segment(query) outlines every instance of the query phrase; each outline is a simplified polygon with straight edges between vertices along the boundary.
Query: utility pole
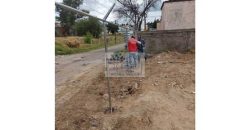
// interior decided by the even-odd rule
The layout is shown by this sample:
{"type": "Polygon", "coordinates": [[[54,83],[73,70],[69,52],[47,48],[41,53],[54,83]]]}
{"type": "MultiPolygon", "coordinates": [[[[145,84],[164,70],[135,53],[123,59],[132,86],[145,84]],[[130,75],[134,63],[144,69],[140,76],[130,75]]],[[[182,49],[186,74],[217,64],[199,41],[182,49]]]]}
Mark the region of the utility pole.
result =
{"type": "MultiPolygon", "coordinates": [[[[108,73],[108,65],[107,63],[105,67],[106,73],[108,75],[106,75],[108,90],[109,100],[108,98],[109,102],[109,105],[110,113],[112,113],[112,107],[111,96],[110,83],[109,83],[110,81],[108,73]]],[[[105,22],[103,22],[104,32],[104,36],[105,50],[105,60],[107,60],[108,45],[106,37],[107,28],[106,27],[105,22]]],[[[106,21],[106,20],[113,9],[116,3],[114,3],[113,6],[112,6],[104,17],[103,20],[106,21]]]]}
{"type": "MultiPolygon", "coordinates": [[[[117,42],[116,31],[115,32],[115,44],[117,44],[117,42]]],[[[115,23],[116,25],[116,21],[115,19],[115,23]]],[[[119,27],[118,28],[119,30],[119,27]]]]}
{"type": "MultiPolygon", "coordinates": [[[[146,13],[144,16],[144,31],[146,31],[146,13]]],[[[147,0],[144,0],[144,8],[146,8],[147,2],[147,0]]]]}
{"type": "MultiPolygon", "coordinates": [[[[54,3],[61,8],[62,8],[69,11],[80,14],[81,15],[87,16],[98,19],[99,20],[103,22],[104,34],[105,51],[105,59],[107,58],[108,46],[106,34],[107,29],[106,28],[106,24],[104,23],[109,23],[114,24],[112,23],[108,21],[107,22],[107,18],[113,9],[115,5],[115,2],[113,5],[109,10],[103,19],[99,18],[95,16],[93,16],[88,13],[84,12],[81,10],[79,10],[75,8],[73,8],[69,6],[56,2],[54,3]]],[[[111,114],[112,112],[111,96],[110,88],[109,79],[109,75],[106,76],[107,80],[108,91],[109,99],[109,107],[111,114]]],[[[105,71],[108,75],[107,70],[108,70],[107,65],[105,67],[106,71],[105,71]]]]}

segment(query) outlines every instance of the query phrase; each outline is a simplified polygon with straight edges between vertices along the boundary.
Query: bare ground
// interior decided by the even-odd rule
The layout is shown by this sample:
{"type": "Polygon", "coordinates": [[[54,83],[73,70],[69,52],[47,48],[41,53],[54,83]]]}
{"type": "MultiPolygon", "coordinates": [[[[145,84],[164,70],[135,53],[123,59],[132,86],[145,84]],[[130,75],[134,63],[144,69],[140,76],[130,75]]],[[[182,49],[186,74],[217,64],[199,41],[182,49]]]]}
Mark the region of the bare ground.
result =
{"type": "Polygon", "coordinates": [[[114,108],[114,112],[111,114],[106,111],[108,106],[108,101],[106,81],[104,75],[104,65],[98,65],[90,71],[79,77],[75,80],[64,83],[64,87],[56,94],[56,103],[61,102],[56,107],[56,129],[59,130],[194,130],[195,128],[195,54],[190,52],[186,54],[182,54],[175,52],[157,54],[146,61],[146,76],[143,78],[111,78],[111,82],[112,104],[114,108]],[[61,97],[66,97],[65,99],[61,97]]]}
{"type": "MultiPolygon", "coordinates": [[[[101,71],[104,63],[104,49],[98,49],[90,52],[61,56],[56,56],[55,62],[56,61],[55,71],[56,78],[55,76],[56,82],[56,107],[60,106],[62,104],[69,99],[76,93],[81,89],[86,87],[101,71]],[[85,82],[79,82],[79,80],[83,81],[85,82]],[[80,75],[82,77],[79,79],[80,75]]],[[[109,47],[109,51],[114,51],[119,50],[124,48],[124,44],[120,44],[115,46],[109,47]]]]}

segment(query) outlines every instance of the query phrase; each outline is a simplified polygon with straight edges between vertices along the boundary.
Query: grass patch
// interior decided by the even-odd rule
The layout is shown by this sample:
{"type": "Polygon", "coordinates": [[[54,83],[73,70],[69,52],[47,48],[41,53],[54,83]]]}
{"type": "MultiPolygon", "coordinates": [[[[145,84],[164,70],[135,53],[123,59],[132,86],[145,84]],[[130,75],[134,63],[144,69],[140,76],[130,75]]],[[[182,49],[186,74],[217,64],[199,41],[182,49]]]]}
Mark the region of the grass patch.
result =
{"type": "MultiPolygon", "coordinates": [[[[104,48],[104,42],[103,38],[97,39],[93,39],[93,43],[91,44],[84,43],[84,38],[82,37],[70,37],[70,39],[74,38],[79,40],[80,42],[80,47],[78,48],[71,48],[67,46],[64,42],[67,38],[68,37],[59,37],[61,38],[56,38],[55,45],[55,55],[64,55],[73,54],[77,53],[86,52],[97,49],[104,48]]],[[[117,45],[118,44],[123,43],[123,39],[122,35],[117,35],[117,43],[116,45],[115,42],[115,36],[109,36],[109,40],[108,45],[109,46],[117,45]]]]}

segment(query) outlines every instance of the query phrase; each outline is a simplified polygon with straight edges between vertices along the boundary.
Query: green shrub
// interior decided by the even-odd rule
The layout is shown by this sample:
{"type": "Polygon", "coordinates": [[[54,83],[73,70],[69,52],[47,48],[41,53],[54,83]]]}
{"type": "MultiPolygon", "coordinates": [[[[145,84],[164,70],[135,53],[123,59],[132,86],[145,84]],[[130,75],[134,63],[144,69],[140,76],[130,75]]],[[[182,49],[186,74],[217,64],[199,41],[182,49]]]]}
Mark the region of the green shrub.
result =
{"type": "Polygon", "coordinates": [[[87,32],[87,33],[84,39],[84,42],[90,44],[92,43],[92,38],[94,37],[90,34],[92,33],[87,32]]]}
{"type": "Polygon", "coordinates": [[[72,54],[73,53],[72,49],[68,48],[70,47],[64,46],[63,45],[59,43],[55,43],[55,54],[57,55],[61,55],[72,54]]]}
{"type": "Polygon", "coordinates": [[[86,35],[88,31],[89,32],[96,38],[99,38],[101,34],[103,27],[102,29],[102,24],[98,19],[90,17],[90,18],[78,21],[77,23],[76,21],[75,27],[78,36],[86,35]]]}

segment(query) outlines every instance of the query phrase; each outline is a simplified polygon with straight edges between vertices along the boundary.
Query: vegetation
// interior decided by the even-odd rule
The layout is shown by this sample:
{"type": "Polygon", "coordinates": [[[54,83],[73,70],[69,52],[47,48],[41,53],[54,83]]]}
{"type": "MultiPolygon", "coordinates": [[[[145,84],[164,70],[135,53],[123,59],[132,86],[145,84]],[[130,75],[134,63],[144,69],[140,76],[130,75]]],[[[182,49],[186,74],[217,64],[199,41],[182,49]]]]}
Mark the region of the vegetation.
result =
{"type": "MultiPolygon", "coordinates": [[[[81,39],[80,47],[78,48],[71,48],[66,45],[66,43],[64,43],[65,39],[67,39],[67,37],[56,37],[55,41],[55,54],[58,55],[64,55],[77,53],[86,52],[97,49],[105,47],[104,46],[104,42],[103,38],[94,38],[92,39],[93,43],[92,44],[88,44],[84,42],[85,37],[72,37],[75,39],[81,39]]],[[[115,36],[111,35],[109,38],[108,46],[112,46],[115,45],[115,36]]],[[[121,35],[117,35],[117,43],[123,43],[123,36],[121,35]]]]}
{"type": "Polygon", "coordinates": [[[117,30],[119,29],[117,25],[109,23],[107,25],[108,34],[109,33],[111,32],[113,34],[119,31],[117,30]]]}
{"type": "Polygon", "coordinates": [[[87,35],[87,31],[88,32],[91,34],[92,34],[93,37],[98,38],[99,38],[102,31],[102,25],[99,20],[95,18],[90,17],[87,19],[81,20],[78,22],[77,22],[75,27],[77,32],[77,36],[87,35]]]}
{"type": "MultiPolygon", "coordinates": [[[[65,32],[66,34],[63,35],[68,35],[73,34],[73,26],[75,23],[75,19],[76,21],[77,15],[75,13],[68,11],[64,9],[62,9],[58,7],[56,7],[56,11],[59,12],[59,17],[55,18],[60,21],[62,26],[65,30],[65,32]]],[[[63,4],[70,6],[74,8],[78,8],[83,2],[83,0],[63,0],[63,4]]]]}
{"type": "Polygon", "coordinates": [[[85,43],[89,43],[88,44],[92,43],[92,37],[93,37],[91,33],[87,32],[87,34],[84,39],[85,43]]]}
{"type": "Polygon", "coordinates": [[[144,4],[139,4],[138,1],[134,0],[117,0],[117,1],[121,6],[119,8],[115,9],[115,13],[116,12],[122,17],[127,17],[132,21],[135,30],[140,31],[141,29],[141,25],[144,18],[146,18],[149,11],[151,9],[156,7],[156,3],[158,2],[159,3],[162,1],[158,0],[143,0],[144,4]]]}
{"type": "Polygon", "coordinates": [[[157,28],[157,24],[159,21],[159,19],[156,20],[152,21],[154,22],[148,22],[147,24],[149,28],[157,28]]]}

